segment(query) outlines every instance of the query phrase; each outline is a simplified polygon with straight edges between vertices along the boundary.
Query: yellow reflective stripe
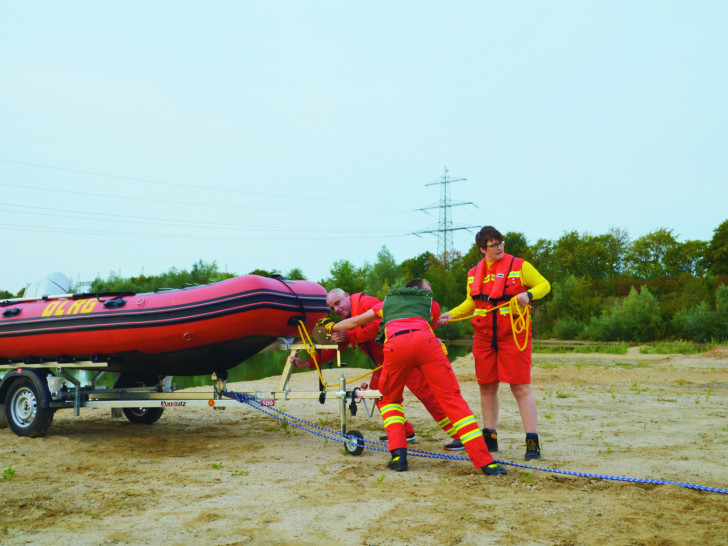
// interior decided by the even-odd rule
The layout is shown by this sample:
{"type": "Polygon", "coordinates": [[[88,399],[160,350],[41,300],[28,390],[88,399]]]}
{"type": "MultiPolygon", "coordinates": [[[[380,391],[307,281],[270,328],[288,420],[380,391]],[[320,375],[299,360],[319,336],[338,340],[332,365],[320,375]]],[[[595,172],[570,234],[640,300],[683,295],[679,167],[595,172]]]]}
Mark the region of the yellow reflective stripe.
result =
{"type": "Polygon", "coordinates": [[[474,316],[486,316],[489,310],[488,309],[476,308],[473,313],[474,316]]]}
{"type": "Polygon", "coordinates": [[[464,444],[478,437],[483,437],[482,432],[479,428],[475,430],[460,437],[461,442],[464,444]]]}
{"type": "Polygon", "coordinates": [[[405,419],[401,416],[395,416],[397,415],[384,419],[384,424],[385,428],[389,426],[394,423],[399,423],[403,424],[405,423],[405,419]]]}
{"type": "Polygon", "coordinates": [[[438,421],[438,425],[442,428],[445,428],[446,425],[450,424],[450,421],[448,417],[445,417],[444,419],[439,422],[438,421]]]}
{"type": "Polygon", "coordinates": [[[470,283],[472,283],[473,282],[475,277],[473,276],[468,276],[467,278],[467,282],[470,283]]]}
{"type": "Polygon", "coordinates": [[[508,273],[508,278],[517,278],[521,276],[521,271],[512,271],[508,273]]]}
{"type": "Polygon", "coordinates": [[[474,416],[470,415],[460,420],[453,425],[456,431],[458,431],[464,427],[471,424],[476,423],[477,425],[477,423],[474,416]]]}
{"type": "Polygon", "coordinates": [[[398,411],[404,413],[403,407],[401,405],[397,404],[389,404],[380,409],[380,411],[382,414],[389,411],[398,411]]]}

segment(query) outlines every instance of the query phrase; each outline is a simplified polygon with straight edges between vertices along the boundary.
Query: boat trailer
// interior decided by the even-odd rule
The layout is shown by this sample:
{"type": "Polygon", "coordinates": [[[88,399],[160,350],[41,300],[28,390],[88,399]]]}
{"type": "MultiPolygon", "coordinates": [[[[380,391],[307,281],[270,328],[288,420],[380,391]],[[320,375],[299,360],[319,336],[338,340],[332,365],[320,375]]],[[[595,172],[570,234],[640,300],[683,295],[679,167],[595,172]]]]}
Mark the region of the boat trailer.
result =
{"type": "MultiPolygon", "coordinates": [[[[65,362],[60,358],[54,362],[0,363],[0,368],[11,369],[0,382],[0,428],[9,427],[17,436],[40,437],[46,433],[51,424],[55,411],[62,409],[73,409],[76,416],[80,415],[80,408],[108,408],[112,417],[126,417],[130,422],[151,425],[160,418],[165,409],[192,407],[208,407],[216,410],[242,406],[227,390],[227,372],[211,374],[212,391],[179,391],[173,381],[173,375],[162,378],[122,373],[113,388],[96,384],[105,373],[106,362],[65,362]],[[86,386],[69,372],[74,369],[91,370],[96,372],[86,386]],[[63,382],[71,384],[70,389],[63,382]]],[[[355,388],[347,391],[345,377],[342,369],[338,386],[325,386],[319,378],[319,389],[314,391],[291,391],[289,384],[294,367],[293,360],[300,350],[336,350],[336,366],[342,367],[339,347],[335,344],[314,344],[294,343],[293,338],[279,338],[262,352],[284,350],[289,352],[276,390],[233,393],[268,407],[274,407],[277,401],[298,400],[317,400],[322,404],[331,399],[338,400],[342,434],[351,437],[345,444],[347,453],[358,456],[364,449],[363,436],[359,431],[346,429],[347,406],[353,417],[358,403],[363,402],[368,418],[373,414],[365,400],[378,400],[382,397],[378,390],[355,388]]]]}

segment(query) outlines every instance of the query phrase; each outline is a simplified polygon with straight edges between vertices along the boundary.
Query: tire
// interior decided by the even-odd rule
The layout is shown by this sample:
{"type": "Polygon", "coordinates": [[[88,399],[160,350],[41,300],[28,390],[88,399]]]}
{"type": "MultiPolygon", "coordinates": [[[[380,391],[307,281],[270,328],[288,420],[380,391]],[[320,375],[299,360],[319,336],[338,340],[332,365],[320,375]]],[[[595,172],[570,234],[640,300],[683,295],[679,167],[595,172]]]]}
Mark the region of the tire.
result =
{"type": "MultiPolygon", "coordinates": [[[[129,422],[137,424],[151,425],[160,419],[164,411],[164,408],[123,408],[124,415],[129,422]]],[[[138,375],[122,374],[117,380],[115,384],[115,388],[126,388],[157,385],[158,381],[155,377],[138,375]]]]}
{"type": "Polygon", "coordinates": [[[5,405],[5,415],[8,427],[18,436],[39,437],[45,434],[52,423],[54,412],[51,408],[44,408],[39,405],[42,398],[37,386],[29,377],[21,377],[13,382],[8,389],[5,405]]]}
{"type": "Polygon", "coordinates": [[[347,431],[347,435],[355,438],[348,439],[345,443],[345,448],[347,452],[351,455],[356,456],[360,455],[364,449],[364,438],[362,433],[356,430],[347,431]]]}

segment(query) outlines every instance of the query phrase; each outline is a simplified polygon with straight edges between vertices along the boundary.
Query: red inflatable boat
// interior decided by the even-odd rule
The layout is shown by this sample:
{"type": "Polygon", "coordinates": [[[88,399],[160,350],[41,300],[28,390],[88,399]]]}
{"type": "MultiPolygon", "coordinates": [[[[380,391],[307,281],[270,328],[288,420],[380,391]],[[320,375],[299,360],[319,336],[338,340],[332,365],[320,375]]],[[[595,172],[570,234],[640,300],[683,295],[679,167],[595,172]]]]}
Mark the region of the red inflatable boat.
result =
{"type": "Polygon", "coordinates": [[[183,376],[226,371],[267,347],[279,337],[299,337],[299,322],[310,332],[317,320],[328,315],[325,289],[316,283],[305,281],[293,281],[249,275],[204,286],[142,294],[123,293],[101,294],[80,294],[0,301],[0,364],[65,363],[87,361],[109,363],[104,369],[117,372],[183,376]]]}

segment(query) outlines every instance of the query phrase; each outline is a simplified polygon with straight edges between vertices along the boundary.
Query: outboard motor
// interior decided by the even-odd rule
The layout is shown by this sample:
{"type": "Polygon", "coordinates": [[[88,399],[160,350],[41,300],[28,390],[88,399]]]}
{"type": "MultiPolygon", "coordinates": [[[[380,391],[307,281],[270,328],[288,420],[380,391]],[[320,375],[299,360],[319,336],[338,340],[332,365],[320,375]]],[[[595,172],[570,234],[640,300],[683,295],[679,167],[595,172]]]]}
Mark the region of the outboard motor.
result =
{"type": "Polygon", "coordinates": [[[57,295],[68,294],[70,289],[70,280],[63,274],[59,272],[55,272],[43,277],[39,278],[27,285],[22,296],[27,298],[32,297],[41,297],[57,295]]]}

